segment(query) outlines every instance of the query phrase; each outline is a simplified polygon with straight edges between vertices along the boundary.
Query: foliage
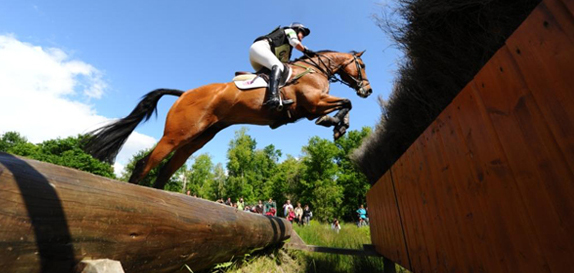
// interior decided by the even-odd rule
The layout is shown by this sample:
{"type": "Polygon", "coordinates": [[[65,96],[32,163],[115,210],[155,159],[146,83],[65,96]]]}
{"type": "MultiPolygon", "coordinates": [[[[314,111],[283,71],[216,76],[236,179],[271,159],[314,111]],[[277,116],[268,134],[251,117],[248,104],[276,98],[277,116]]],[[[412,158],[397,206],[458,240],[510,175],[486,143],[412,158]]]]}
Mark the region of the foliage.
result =
{"type": "Polygon", "coordinates": [[[214,167],[211,158],[209,154],[204,153],[196,157],[194,162],[191,166],[191,169],[185,173],[187,183],[185,191],[189,190],[193,193],[200,197],[207,196],[215,196],[212,192],[213,188],[209,186],[214,183],[215,176],[214,171],[214,167]]]}
{"type": "Polygon", "coordinates": [[[113,167],[109,164],[99,161],[83,151],[81,142],[84,136],[80,135],[76,137],[59,138],[51,140],[47,140],[37,145],[28,142],[27,139],[16,132],[5,132],[0,139],[0,151],[2,151],[17,155],[23,156],[41,161],[76,169],[111,178],[115,178],[113,167]]]}
{"type": "Polygon", "coordinates": [[[259,200],[264,200],[270,197],[273,187],[272,177],[276,174],[278,160],[281,156],[281,151],[276,149],[273,145],[268,145],[262,150],[256,150],[256,141],[251,136],[247,135],[247,128],[242,128],[235,133],[235,138],[230,141],[229,148],[227,153],[228,161],[227,166],[228,174],[225,185],[225,195],[232,198],[233,201],[243,197],[246,202],[253,203],[259,200]]]}

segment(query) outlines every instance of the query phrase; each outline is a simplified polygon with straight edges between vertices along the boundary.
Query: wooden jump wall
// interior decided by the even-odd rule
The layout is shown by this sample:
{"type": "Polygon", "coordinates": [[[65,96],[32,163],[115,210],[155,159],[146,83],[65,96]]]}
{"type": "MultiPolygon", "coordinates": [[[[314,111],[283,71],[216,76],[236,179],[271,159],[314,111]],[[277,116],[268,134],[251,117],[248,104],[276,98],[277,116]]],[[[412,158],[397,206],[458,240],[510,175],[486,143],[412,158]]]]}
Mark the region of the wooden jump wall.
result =
{"type": "Polygon", "coordinates": [[[572,272],[574,268],[574,0],[544,0],[509,38],[504,45],[385,175],[372,188],[367,195],[372,241],[378,252],[414,272],[572,272]]]}

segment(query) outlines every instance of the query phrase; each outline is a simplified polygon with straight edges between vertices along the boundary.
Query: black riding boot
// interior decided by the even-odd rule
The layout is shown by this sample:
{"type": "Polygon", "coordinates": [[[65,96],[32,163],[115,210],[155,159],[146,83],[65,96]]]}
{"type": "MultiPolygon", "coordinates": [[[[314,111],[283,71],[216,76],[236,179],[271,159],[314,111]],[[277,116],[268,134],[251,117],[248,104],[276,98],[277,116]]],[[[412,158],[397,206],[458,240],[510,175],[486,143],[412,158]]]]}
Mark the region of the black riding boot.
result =
{"type": "Polygon", "coordinates": [[[288,77],[284,74],[288,74],[287,69],[288,68],[284,68],[284,73],[281,73],[280,67],[278,65],[274,65],[271,70],[269,82],[268,93],[266,100],[262,105],[267,106],[273,109],[277,109],[278,111],[282,110],[283,105],[287,105],[292,103],[292,101],[288,100],[281,102],[279,91],[279,87],[280,83],[284,83],[286,79],[282,79],[288,77]]]}

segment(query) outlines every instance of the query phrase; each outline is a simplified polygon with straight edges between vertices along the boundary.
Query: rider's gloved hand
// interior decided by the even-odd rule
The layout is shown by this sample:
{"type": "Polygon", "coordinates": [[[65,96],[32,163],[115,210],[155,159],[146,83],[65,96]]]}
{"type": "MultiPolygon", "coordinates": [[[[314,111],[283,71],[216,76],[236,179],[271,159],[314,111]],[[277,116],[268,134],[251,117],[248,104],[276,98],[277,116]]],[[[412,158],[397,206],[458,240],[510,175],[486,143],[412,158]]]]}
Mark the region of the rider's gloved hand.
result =
{"type": "Polygon", "coordinates": [[[316,56],[316,52],[313,51],[305,47],[304,51],[302,52],[309,57],[313,57],[316,56]]]}

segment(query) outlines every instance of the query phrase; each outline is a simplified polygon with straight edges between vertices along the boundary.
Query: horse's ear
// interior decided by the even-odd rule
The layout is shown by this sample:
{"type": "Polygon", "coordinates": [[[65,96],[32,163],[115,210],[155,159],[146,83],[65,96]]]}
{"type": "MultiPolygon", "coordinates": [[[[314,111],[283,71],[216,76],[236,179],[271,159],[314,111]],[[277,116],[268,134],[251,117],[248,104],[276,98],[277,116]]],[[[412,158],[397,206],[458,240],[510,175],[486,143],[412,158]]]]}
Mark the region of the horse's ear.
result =
{"type": "Polygon", "coordinates": [[[355,55],[357,57],[361,57],[366,50],[364,50],[360,52],[355,55]]]}

